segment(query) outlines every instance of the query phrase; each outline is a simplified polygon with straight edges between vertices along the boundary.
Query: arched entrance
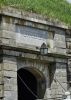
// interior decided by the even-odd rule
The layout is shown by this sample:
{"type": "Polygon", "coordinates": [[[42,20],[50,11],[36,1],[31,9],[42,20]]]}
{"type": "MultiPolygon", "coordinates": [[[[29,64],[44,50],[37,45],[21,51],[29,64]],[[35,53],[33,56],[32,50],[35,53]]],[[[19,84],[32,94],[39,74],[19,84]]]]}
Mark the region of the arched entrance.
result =
{"type": "Polygon", "coordinates": [[[43,76],[42,72],[38,71],[39,70],[35,68],[25,67],[26,68],[22,68],[18,70],[17,75],[18,89],[18,100],[31,100],[42,99],[44,96],[46,88],[46,83],[44,75],[43,76]]]}

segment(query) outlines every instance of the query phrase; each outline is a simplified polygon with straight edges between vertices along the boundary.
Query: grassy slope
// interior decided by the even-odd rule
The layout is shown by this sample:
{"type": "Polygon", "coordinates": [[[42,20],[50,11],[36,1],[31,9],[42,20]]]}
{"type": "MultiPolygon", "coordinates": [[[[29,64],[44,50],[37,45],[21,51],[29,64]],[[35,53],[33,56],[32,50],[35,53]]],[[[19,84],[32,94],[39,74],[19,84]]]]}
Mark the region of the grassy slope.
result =
{"type": "Polygon", "coordinates": [[[44,15],[46,15],[48,19],[49,16],[51,18],[60,20],[60,21],[65,23],[71,26],[71,4],[68,3],[64,0],[0,0],[0,4],[5,5],[13,5],[14,3],[15,7],[18,7],[28,11],[30,11],[44,15]]]}

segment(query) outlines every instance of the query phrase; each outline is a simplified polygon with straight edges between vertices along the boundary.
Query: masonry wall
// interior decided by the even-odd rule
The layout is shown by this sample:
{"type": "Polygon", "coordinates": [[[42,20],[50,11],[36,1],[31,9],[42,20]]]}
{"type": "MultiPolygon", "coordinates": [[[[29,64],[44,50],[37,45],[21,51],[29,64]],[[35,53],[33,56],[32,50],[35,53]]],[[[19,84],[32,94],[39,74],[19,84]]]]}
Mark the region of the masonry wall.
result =
{"type": "MultiPolygon", "coordinates": [[[[60,27],[56,27],[53,23],[52,26],[50,22],[48,25],[46,20],[45,23],[41,23],[45,20],[38,21],[41,20],[34,17],[33,18],[33,13],[31,17],[28,15],[26,16],[30,19],[24,19],[25,15],[24,16],[20,14],[21,15],[15,15],[15,12],[12,17],[12,13],[14,12],[10,11],[8,12],[4,10],[4,11],[5,12],[1,11],[6,14],[4,15],[1,14],[0,19],[1,19],[0,26],[0,43],[1,47],[3,44],[2,53],[0,54],[4,55],[2,57],[2,61],[0,64],[0,69],[1,77],[0,77],[3,83],[3,85],[1,82],[1,92],[0,97],[2,97],[1,100],[18,100],[18,96],[17,89],[18,89],[17,82],[17,70],[20,68],[29,66],[38,68],[38,70],[42,71],[42,72],[46,78],[47,89],[46,90],[45,97],[44,95],[45,100],[60,100],[62,99],[62,95],[67,91],[67,68],[68,64],[67,60],[66,43],[66,35],[65,37],[66,32],[64,28],[59,26],[60,27]],[[49,55],[45,56],[40,55],[40,51],[39,49],[41,45],[42,44],[38,45],[37,40],[38,42],[38,38],[36,39],[34,39],[34,43],[36,43],[36,45],[29,44],[27,43],[31,43],[29,39],[28,41],[28,37],[26,43],[24,43],[24,39],[22,39],[23,34],[21,35],[17,33],[19,33],[16,27],[17,25],[22,26],[31,27],[32,29],[32,31],[35,27],[37,32],[39,28],[40,29],[42,33],[42,29],[43,30],[47,32],[47,37],[48,38],[39,40],[39,43],[41,40],[41,43],[46,42],[44,43],[49,44],[48,53],[48,54],[49,55]],[[34,19],[32,22],[30,18],[34,19]],[[19,16],[22,16],[22,18],[19,18],[19,16]],[[19,41],[18,39],[19,36],[19,41]],[[37,19],[37,23],[36,21],[37,19]],[[21,59],[18,59],[19,58],[21,59]],[[28,60],[29,59],[31,60],[28,60]]],[[[17,10],[16,14],[18,12],[17,10]]],[[[45,33],[44,31],[43,33],[45,33]]]]}
{"type": "Polygon", "coordinates": [[[67,78],[66,65],[67,61],[64,59],[56,59],[56,63],[51,62],[51,63],[42,62],[42,64],[40,61],[30,60],[26,59],[28,58],[24,59],[24,57],[21,61],[21,58],[18,59],[14,57],[9,56],[5,56],[4,58],[3,56],[3,61],[1,65],[2,65],[2,69],[1,72],[2,70],[1,76],[2,74],[1,79],[3,81],[0,81],[4,84],[1,84],[1,96],[3,99],[4,100],[13,100],[14,97],[14,100],[17,100],[18,99],[18,95],[17,88],[18,90],[17,79],[17,70],[21,69],[19,68],[30,67],[34,67],[41,71],[44,75],[46,78],[46,86],[47,86],[44,98],[46,100],[61,100],[62,98],[62,94],[63,96],[66,90],[67,92],[67,78]]]}
{"type": "Polygon", "coordinates": [[[1,26],[0,34],[1,32],[0,36],[1,44],[3,44],[9,46],[15,47],[28,48],[32,50],[39,51],[39,49],[36,49],[40,47],[43,42],[45,42],[48,46],[49,44],[49,53],[65,54],[66,54],[66,50],[65,35],[65,31],[59,28],[55,28],[50,26],[43,25],[39,23],[36,23],[24,20],[13,18],[7,16],[3,17],[2,18],[1,26]],[[28,39],[30,37],[26,37],[28,38],[25,37],[27,40],[25,40],[27,42],[25,44],[24,41],[24,39],[21,38],[24,36],[19,34],[18,29],[16,31],[16,28],[19,23],[19,27],[21,27],[23,25],[24,28],[24,24],[27,28],[29,25],[30,29],[32,27],[33,30],[35,27],[37,32],[39,28],[40,30],[41,28],[41,33],[43,30],[47,32],[47,40],[45,39],[44,41],[43,39],[40,41],[36,40],[36,39],[35,38],[33,42],[35,43],[33,44],[37,43],[37,44],[35,45],[29,44],[31,45],[27,44],[30,42],[31,43],[30,39],[29,41],[27,41],[28,39]],[[39,41],[40,42],[42,43],[38,45],[38,44],[39,41]]]}
{"type": "Polygon", "coordinates": [[[2,63],[0,65],[0,100],[13,100],[14,97],[14,100],[17,100],[17,68],[16,59],[11,57],[12,58],[8,57],[3,57],[2,59],[2,63]]]}

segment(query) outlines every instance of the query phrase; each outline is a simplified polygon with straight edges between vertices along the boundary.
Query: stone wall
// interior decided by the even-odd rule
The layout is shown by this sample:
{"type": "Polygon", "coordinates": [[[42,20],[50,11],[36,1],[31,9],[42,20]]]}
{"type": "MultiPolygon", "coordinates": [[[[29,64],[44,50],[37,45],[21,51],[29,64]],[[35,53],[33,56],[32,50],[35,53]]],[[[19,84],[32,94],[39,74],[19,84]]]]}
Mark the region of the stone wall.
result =
{"type": "Polygon", "coordinates": [[[46,84],[47,86],[44,98],[43,100],[45,99],[46,100],[61,100],[62,98],[62,94],[63,96],[66,90],[67,92],[67,73],[66,69],[67,65],[67,60],[63,58],[51,57],[52,58],[48,57],[50,58],[46,57],[44,55],[43,59],[44,57],[44,60],[40,58],[42,57],[38,56],[35,58],[34,58],[36,54],[35,55],[31,54],[30,53],[31,58],[29,58],[29,55],[28,57],[26,52],[26,56],[19,56],[19,53],[14,53],[16,51],[12,51],[12,53],[10,53],[11,51],[12,50],[8,51],[7,50],[5,51],[4,49],[3,53],[5,56],[3,58],[3,62],[1,64],[2,71],[1,75],[2,75],[1,77],[3,84],[0,85],[3,87],[2,90],[2,95],[4,99],[5,100],[11,100],[9,99],[13,100],[12,95],[15,99],[16,100],[17,100],[18,95],[16,94],[18,94],[17,89],[18,89],[17,80],[17,70],[21,69],[19,68],[30,67],[34,67],[43,73],[46,79],[46,84]],[[51,61],[52,60],[47,60],[50,59],[54,59],[51,61]],[[45,58],[49,58],[48,59],[47,59],[45,58]],[[16,56],[14,55],[16,54],[16,56]],[[37,60],[38,59],[40,60],[37,60]]]}
{"type": "MultiPolygon", "coordinates": [[[[60,100],[62,99],[62,95],[67,91],[67,74],[68,64],[70,64],[67,61],[68,57],[70,62],[70,60],[69,55],[67,55],[66,42],[69,44],[68,40],[66,34],[66,30],[69,28],[62,25],[54,24],[45,20],[45,19],[43,20],[38,17],[34,16],[34,14],[31,14],[31,17],[30,15],[20,11],[14,10],[10,8],[8,9],[2,9],[0,16],[1,17],[0,24],[0,47],[2,51],[0,53],[1,57],[0,70],[0,91],[0,99],[7,100],[18,100],[17,89],[18,89],[17,84],[17,70],[23,67],[32,66],[30,67],[35,67],[43,73],[46,79],[47,89],[46,87],[46,92],[44,98],[46,100],[60,100]],[[41,30],[41,33],[47,33],[47,37],[44,39],[40,39],[37,36],[37,39],[33,38],[34,42],[36,45],[32,45],[32,43],[33,41],[30,42],[30,40],[26,37],[27,40],[25,44],[25,40],[21,38],[25,36],[24,35],[20,35],[22,34],[15,29],[17,29],[17,25],[25,27],[24,26],[31,28],[34,30],[36,29],[36,31],[41,30]],[[40,55],[40,48],[41,44],[39,45],[38,45],[40,41],[44,42],[48,45],[49,43],[48,54],[47,56],[40,55]],[[43,29],[46,32],[42,32],[43,29]],[[39,40],[38,44],[37,42],[37,40],[39,39],[39,40]],[[19,40],[18,42],[18,38],[19,36],[19,40]]],[[[33,32],[32,32],[33,34],[35,33],[33,32]]],[[[29,33],[29,30],[28,31],[29,33]]],[[[39,33],[40,35],[40,32],[39,33]]]]}
{"type": "Polygon", "coordinates": [[[1,76],[3,84],[2,85],[2,94],[1,94],[3,98],[3,99],[0,100],[14,100],[12,99],[17,100],[17,64],[15,63],[17,63],[15,58],[9,57],[3,57],[2,70],[2,78],[1,76]]]}
{"type": "Polygon", "coordinates": [[[61,100],[62,99],[62,95],[64,95],[67,90],[67,70],[66,69],[67,65],[67,61],[63,59],[56,59],[56,63],[42,63],[38,61],[33,61],[29,60],[25,59],[27,60],[22,60],[18,59],[18,67],[17,65],[18,69],[26,67],[34,67],[41,71],[44,75],[46,78],[46,83],[47,87],[46,92],[44,98],[46,100],[54,100],[52,99],[57,100],[61,100]]]}
{"type": "MultiPolygon", "coordinates": [[[[66,52],[66,47],[65,38],[65,34],[64,30],[57,28],[53,27],[55,28],[49,26],[43,25],[39,23],[36,23],[24,20],[23,18],[23,20],[16,18],[4,16],[5,17],[2,17],[1,27],[0,34],[1,32],[0,36],[1,44],[3,44],[9,46],[15,47],[19,47],[32,50],[39,51],[39,49],[42,43],[45,42],[48,46],[49,44],[49,47],[48,52],[51,53],[64,54],[65,56],[66,52]],[[35,29],[35,27],[37,32],[39,28],[40,30],[41,28],[41,33],[43,30],[47,32],[47,39],[43,39],[42,37],[41,41],[38,37],[37,39],[33,38],[33,39],[27,36],[28,37],[24,37],[24,35],[22,35],[17,32],[19,30],[16,30],[17,25],[19,25],[20,28],[23,24],[24,26],[23,25],[23,29],[25,25],[27,28],[29,25],[30,29],[32,26],[32,29],[35,29]],[[36,43],[36,45],[33,45],[32,44],[31,40],[32,42],[33,40],[34,44],[36,43]],[[26,42],[24,42],[24,39],[25,39],[26,42]],[[23,36],[24,38],[22,38],[23,36]],[[39,41],[39,45],[38,43],[39,41]],[[27,41],[28,40],[30,41],[27,41]]],[[[35,30],[34,31],[35,33],[35,30]]]]}

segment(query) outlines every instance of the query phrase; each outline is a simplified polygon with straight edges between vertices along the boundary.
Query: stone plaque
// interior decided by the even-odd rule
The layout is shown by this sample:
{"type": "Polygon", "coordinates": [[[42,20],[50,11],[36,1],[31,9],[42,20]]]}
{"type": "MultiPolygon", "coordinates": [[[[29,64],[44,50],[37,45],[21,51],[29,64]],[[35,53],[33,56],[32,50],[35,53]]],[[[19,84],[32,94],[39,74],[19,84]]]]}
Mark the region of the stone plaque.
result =
{"type": "Polygon", "coordinates": [[[16,25],[16,34],[17,32],[16,37],[16,42],[19,43],[29,44],[30,45],[41,46],[41,45],[43,42],[46,43],[47,37],[47,31],[46,30],[42,30],[37,28],[31,27],[26,26],[16,25]]]}

